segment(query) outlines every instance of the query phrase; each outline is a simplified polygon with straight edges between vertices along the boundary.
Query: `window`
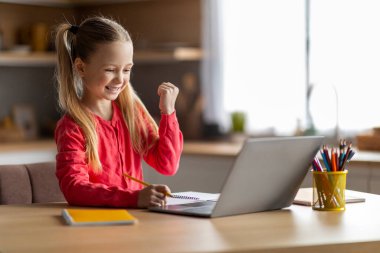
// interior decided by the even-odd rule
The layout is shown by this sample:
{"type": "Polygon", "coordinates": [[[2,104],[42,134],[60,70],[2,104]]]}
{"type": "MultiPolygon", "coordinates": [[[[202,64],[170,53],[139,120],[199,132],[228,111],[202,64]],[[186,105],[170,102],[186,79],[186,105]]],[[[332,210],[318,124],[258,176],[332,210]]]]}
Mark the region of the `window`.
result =
{"type": "Polygon", "coordinates": [[[286,133],[293,133],[296,127],[297,119],[305,118],[305,96],[306,92],[305,77],[305,26],[304,3],[298,0],[258,0],[254,1],[248,0],[239,0],[235,1],[223,0],[222,7],[223,25],[224,61],[223,70],[225,111],[229,114],[234,111],[243,111],[247,114],[249,132],[258,132],[270,130],[275,130],[277,134],[286,133]]]}
{"type": "Polygon", "coordinates": [[[219,33],[213,43],[219,43],[222,57],[220,71],[222,78],[214,87],[213,107],[208,108],[206,103],[206,114],[213,115],[212,108],[223,111],[224,117],[219,117],[219,122],[228,130],[230,122],[229,115],[235,111],[245,111],[248,121],[248,132],[253,134],[270,129],[276,134],[285,135],[294,133],[300,121],[303,128],[307,126],[307,109],[309,109],[313,123],[319,133],[328,134],[338,126],[341,134],[353,134],[380,125],[380,101],[379,97],[380,85],[380,14],[380,5],[377,0],[285,0],[221,0],[213,2],[219,4],[218,8],[208,8],[219,12],[219,33]],[[309,54],[306,53],[306,38],[308,34],[310,41],[309,54]],[[313,86],[309,99],[307,101],[307,88],[313,86]]]}

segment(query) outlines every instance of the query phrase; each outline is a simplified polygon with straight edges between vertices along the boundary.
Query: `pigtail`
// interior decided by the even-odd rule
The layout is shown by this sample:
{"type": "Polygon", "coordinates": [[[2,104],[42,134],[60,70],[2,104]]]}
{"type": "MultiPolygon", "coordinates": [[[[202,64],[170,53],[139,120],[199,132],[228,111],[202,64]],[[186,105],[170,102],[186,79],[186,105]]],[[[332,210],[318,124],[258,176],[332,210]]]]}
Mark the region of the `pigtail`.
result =
{"type": "Polygon", "coordinates": [[[75,42],[75,35],[69,31],[72,26],[69,24],[62,24],[57,28],[56,35],[56,39],[55,44],[57,52],[57,70],[56,74],[58,83],[58,87],[59,105],[63,112],[67,113],[76,121],[83,131],[86,141],[86,153],[89,165],[93,168],[94,172],[98,173],[102,170],[97,148],[98,142],[95,121],[93,118],[82,105],[80,101],[81,93],[82,89],[80,80],[75,73],[74,66],[74,61],[76,57],[74,52],[75,42]]]}
{"type": "Polygon", "coordinates": [[[73,94],[69,94],[71,93],[70,85],[74,83],[73,67],[73,63],[72,58],[70,54],[71,50],[71,46],[68,42],[69,38],[68,37],[68,31],[71,25],[67,24],[61,24],[57,29],[55,44],[56,49],[57,53],[57,70],[56,74],[58,82],[58,92],[59,98],[58,102],[60,107],[65,112],[68,108],[67,104],[71,102],[67,101],[77,96],[73,94]]]}

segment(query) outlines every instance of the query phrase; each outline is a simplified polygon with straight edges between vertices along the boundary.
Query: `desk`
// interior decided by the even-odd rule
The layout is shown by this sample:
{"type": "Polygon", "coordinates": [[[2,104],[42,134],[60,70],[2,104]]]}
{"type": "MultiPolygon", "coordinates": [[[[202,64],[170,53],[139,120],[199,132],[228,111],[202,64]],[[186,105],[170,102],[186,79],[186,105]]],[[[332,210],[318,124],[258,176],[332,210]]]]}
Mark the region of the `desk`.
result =
{"type": "Polygon", "coordinates": [[[281,210],[211,219],[189,217],[155,213],[144,210],[128,210],[139,219],[139,223],[135,225],[119,226],[71,227],[64,224],[60,214],[67,205],[62,203],[52,204],[39,204],[19,206],[15,205],[0,206],[0,253],[20,252],[35,253],[54,252],[87,252],[91,253],[104,252],[131,252],[135,253],[152,252],[268,252],[307,252],[311,253],[320,252],[348,253],[353,252],[377,252],[380,247],[380,196],[371,194],[354,192],[366,198],[366,203],[348,204],[346,212],[326,212],[314,211],[309,207],[293,205],[289,208],[281,210]]]}

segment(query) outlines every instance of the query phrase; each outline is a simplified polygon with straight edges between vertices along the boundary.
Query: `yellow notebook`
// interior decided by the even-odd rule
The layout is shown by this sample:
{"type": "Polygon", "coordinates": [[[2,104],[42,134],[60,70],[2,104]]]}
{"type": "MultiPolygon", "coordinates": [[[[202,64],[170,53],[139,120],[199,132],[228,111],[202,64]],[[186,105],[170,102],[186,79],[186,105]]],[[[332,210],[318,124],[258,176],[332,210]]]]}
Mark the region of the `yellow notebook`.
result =
{"type": "Polygon", "coordinates": [[[118,225],[133,224],[137,222],[137,219],[133,216],[125,209],[62,209],[62,215],[66,222],[70,225],[78,226],[97,225],[118,225]]]}

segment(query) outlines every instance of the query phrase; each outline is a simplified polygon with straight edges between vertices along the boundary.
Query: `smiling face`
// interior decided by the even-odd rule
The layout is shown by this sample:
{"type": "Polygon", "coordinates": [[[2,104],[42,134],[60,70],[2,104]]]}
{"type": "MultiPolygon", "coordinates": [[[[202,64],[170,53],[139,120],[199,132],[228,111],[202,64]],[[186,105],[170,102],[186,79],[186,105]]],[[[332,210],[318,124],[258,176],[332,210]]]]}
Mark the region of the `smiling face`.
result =
{"type": "Polygon", "coordinates": [[[79,57],[75,61],[75,66],[83,81],[83,97],[82,101],[88,106],[93,106],[94,104],[107,103],[107,104],[116,99],[122,90],[128,85],[130,78],[130,74],[133,64],[133,47],[131,42],[118,41],[102,44],[98,44],[94,53],[85,61],[82,61],[79,57]]]}

